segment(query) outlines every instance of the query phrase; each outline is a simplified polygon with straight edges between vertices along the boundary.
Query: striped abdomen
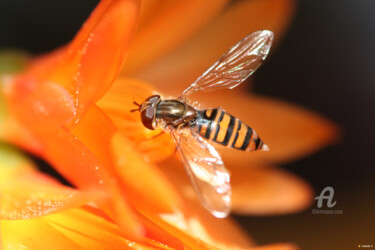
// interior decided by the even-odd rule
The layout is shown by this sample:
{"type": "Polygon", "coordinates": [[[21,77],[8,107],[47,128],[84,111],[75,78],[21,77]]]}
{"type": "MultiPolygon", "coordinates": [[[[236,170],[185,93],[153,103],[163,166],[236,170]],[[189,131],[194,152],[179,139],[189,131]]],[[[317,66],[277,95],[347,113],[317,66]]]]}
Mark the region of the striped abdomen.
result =
{"type": "Polygon", "coordinates": [[[267,152],[268,148],[253,130],[248,126],[237,118],[225,112],[223,109],[210,109],[202,110],[198,111],[199,115],[196,121],[195,126],[193,130],[200,135],[210,141],[212,141],[228,147],[246,151],[263,150],[267,152]]]}

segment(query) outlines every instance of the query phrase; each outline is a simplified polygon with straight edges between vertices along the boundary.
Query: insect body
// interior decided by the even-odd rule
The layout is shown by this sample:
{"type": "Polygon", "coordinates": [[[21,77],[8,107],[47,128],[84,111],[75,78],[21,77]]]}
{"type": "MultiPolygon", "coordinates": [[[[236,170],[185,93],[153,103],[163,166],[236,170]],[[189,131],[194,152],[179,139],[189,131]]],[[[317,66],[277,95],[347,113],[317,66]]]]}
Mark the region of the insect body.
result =
{"type": "Polygon", "coordinates": [[[216,108],[212,109],[207,109],[198,111],[199,114],[193,129],[194,131],[204,138],[210,141],[221,144],[221,145],[245,151],[252,151],[261,149],[266,150],[268,149],[266,145],[261,140],[253,129],[247,125],[239,119],[231,115],[220,108],[216,108]]]}
{"type": "Polygon", "coordinates": [[[193,132],[210,141],[236,149],[247,151],[252,151],[260,149],[267,150],[267,146],[261,140],[253,129],[235,117],[226,112],[220,108],[200,110],[199,111],[188,104],[178,100],[162,100],[159,95],[153,95],[145,100],[140,107],[141,113],[141,118],[144,126],[152,130],[161,126],[163,128],[170,126],[175,129],[179,129],[189,127],[193,132]]]}
{"type": "Polygon", "coordinates": [[[263,143],[254,130],[239,119],[218,108],[200,110],[189,102],[187,96],[195,92],[202,91],[206,92],[221,89],[230,89],[239,85],[258,68],[267,55],[271,45],[274,34],[270,31],[265,30],[252,33],[240,41],[231,48],[213,65],[192,84],[176,99],[163,100],[160,95],[154,95],[147,98],[139,107],[140,114],[143,125],[150,130],[160,128],[170,133],[176,144],[177,148],[189,177],[198,197],[204,206],[216,217],[226,217],[230,211],[231,200],[230,174],[225,168],[220,156],[210,142],[216,143],[239,150],[248,151],[260,150],[268,151],[268,147],[263,143]]]}

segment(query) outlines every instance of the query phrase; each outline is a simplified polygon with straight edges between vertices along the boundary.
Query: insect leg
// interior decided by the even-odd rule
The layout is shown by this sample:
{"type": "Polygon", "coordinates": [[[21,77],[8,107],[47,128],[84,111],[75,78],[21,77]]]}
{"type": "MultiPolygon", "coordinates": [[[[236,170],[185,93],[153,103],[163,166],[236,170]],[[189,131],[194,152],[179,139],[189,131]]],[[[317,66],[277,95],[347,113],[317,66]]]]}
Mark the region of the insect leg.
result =
{"type": "Polygon", "coordinates": [[[160,133],[155,135],[150,138],[150,140],[152,140],[160,136],[166,132],[162,131],[160,133]]]}

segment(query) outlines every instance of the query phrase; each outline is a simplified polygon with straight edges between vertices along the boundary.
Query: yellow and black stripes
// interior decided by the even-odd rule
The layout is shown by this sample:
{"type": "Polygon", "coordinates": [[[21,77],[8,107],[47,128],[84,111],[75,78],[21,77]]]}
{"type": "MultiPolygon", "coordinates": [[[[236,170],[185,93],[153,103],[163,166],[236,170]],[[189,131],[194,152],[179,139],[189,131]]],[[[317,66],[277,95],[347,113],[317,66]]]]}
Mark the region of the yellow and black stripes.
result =
{"type": "Polygon", "coordinates": [[[255,132],[248,126],[237,118],[227,113],[221,109],[207,109],[205,110],[200,110],[199,115],[196,121],[194,131],[206,139],[220,144],[229,147],[245,151],[252,151],[261,149],[265,150],[266,148],[263,143],[255,132]]]}

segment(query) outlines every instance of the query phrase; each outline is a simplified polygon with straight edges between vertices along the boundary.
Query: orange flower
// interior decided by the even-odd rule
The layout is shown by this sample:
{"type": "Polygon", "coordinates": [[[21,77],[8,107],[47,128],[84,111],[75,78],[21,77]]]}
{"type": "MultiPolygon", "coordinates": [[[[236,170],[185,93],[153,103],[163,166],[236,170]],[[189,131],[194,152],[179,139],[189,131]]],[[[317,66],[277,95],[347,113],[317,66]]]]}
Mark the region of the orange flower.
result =
{"type": "MultiPolygon", "coordinates": [[[[233,3],[226,1],[144,1],[141,6],[137,0],[102,0],[71,43],[47,55],[31,60],[24,72],[3,77],[3,90],[7,105],[7,112],[3,113],[0,134],[2,138],[46,160],[77,188],[77,190],[62,186],[28,167],[15,168],[2,188],[1,219],[18,219],[2,222],[3,243],[9,246],[47,247],[53,244],[74,248],[152,247],[181,249],[186,248],[199,249],[249,247],[253,244],[231,219],[215,219],[198,204],[179,162],[170,157],[174,152],[174,146],[168,134],[155,137],[160,131],[150,131],[143,127],[138,114],[130,112],[134,101],[142,101],[157,90],[169,94],[179,93],[225,51],[232,44],[248,33],[260,29],[272,29],[278,39],[285,28],[293,10],[294,2],[290,0],[240,1],[233,3]],[[37,239],[47,234],[49,239],[41,243],[37,239]],[[14,234],[21,227],[23,232],[14,234]],[[122,68],[121,77],[117,78],[122,68]]],[[[213,106],[219,104],[235,115],[253,126],[272,149],[269,154],[254,153],[250,154],[225,149],[221,150],[224,161],[232,173],[233,212],[249,214],[269,214],[291,212],[305,208],[311,200],[311,188],[301,180],[281,170],[266,166],[300,157],[332,141],[335,135],[335,127],[323,119],[307,111],[277,101],[240,93],[239,89],[229,94],[220,92],[199,99],[213,106]]],[[[294,245],[282,244],[258,249],[294,249],[294,245]]]]}
{"type": "Polygon", "coordinates": [[[95,199],[96,194],[83,193],[77,190],[63,186],[44,174],[39,173],[33,165],[16,151],[8,146],[0,145],[0,164],[1,220],[2,243],[5,249],[17,249],[21,248],[32,249],[49,249],[58,247],[64,249],[125,249],[131,247],[139,249],[148,249],[152,247],[164,249],[181,249],[185,246],[194,249],[211,249],[212,247],[205,243],[189,236],[177,229],[170,226],[155,216],[148,217],[142,214],[138,214],[138,220],[143,223],[146,238],[139,238],[135,241],[129,240],[129,236],[114,223],[109,217],[95,207],[84,204],[95,199]]]}

